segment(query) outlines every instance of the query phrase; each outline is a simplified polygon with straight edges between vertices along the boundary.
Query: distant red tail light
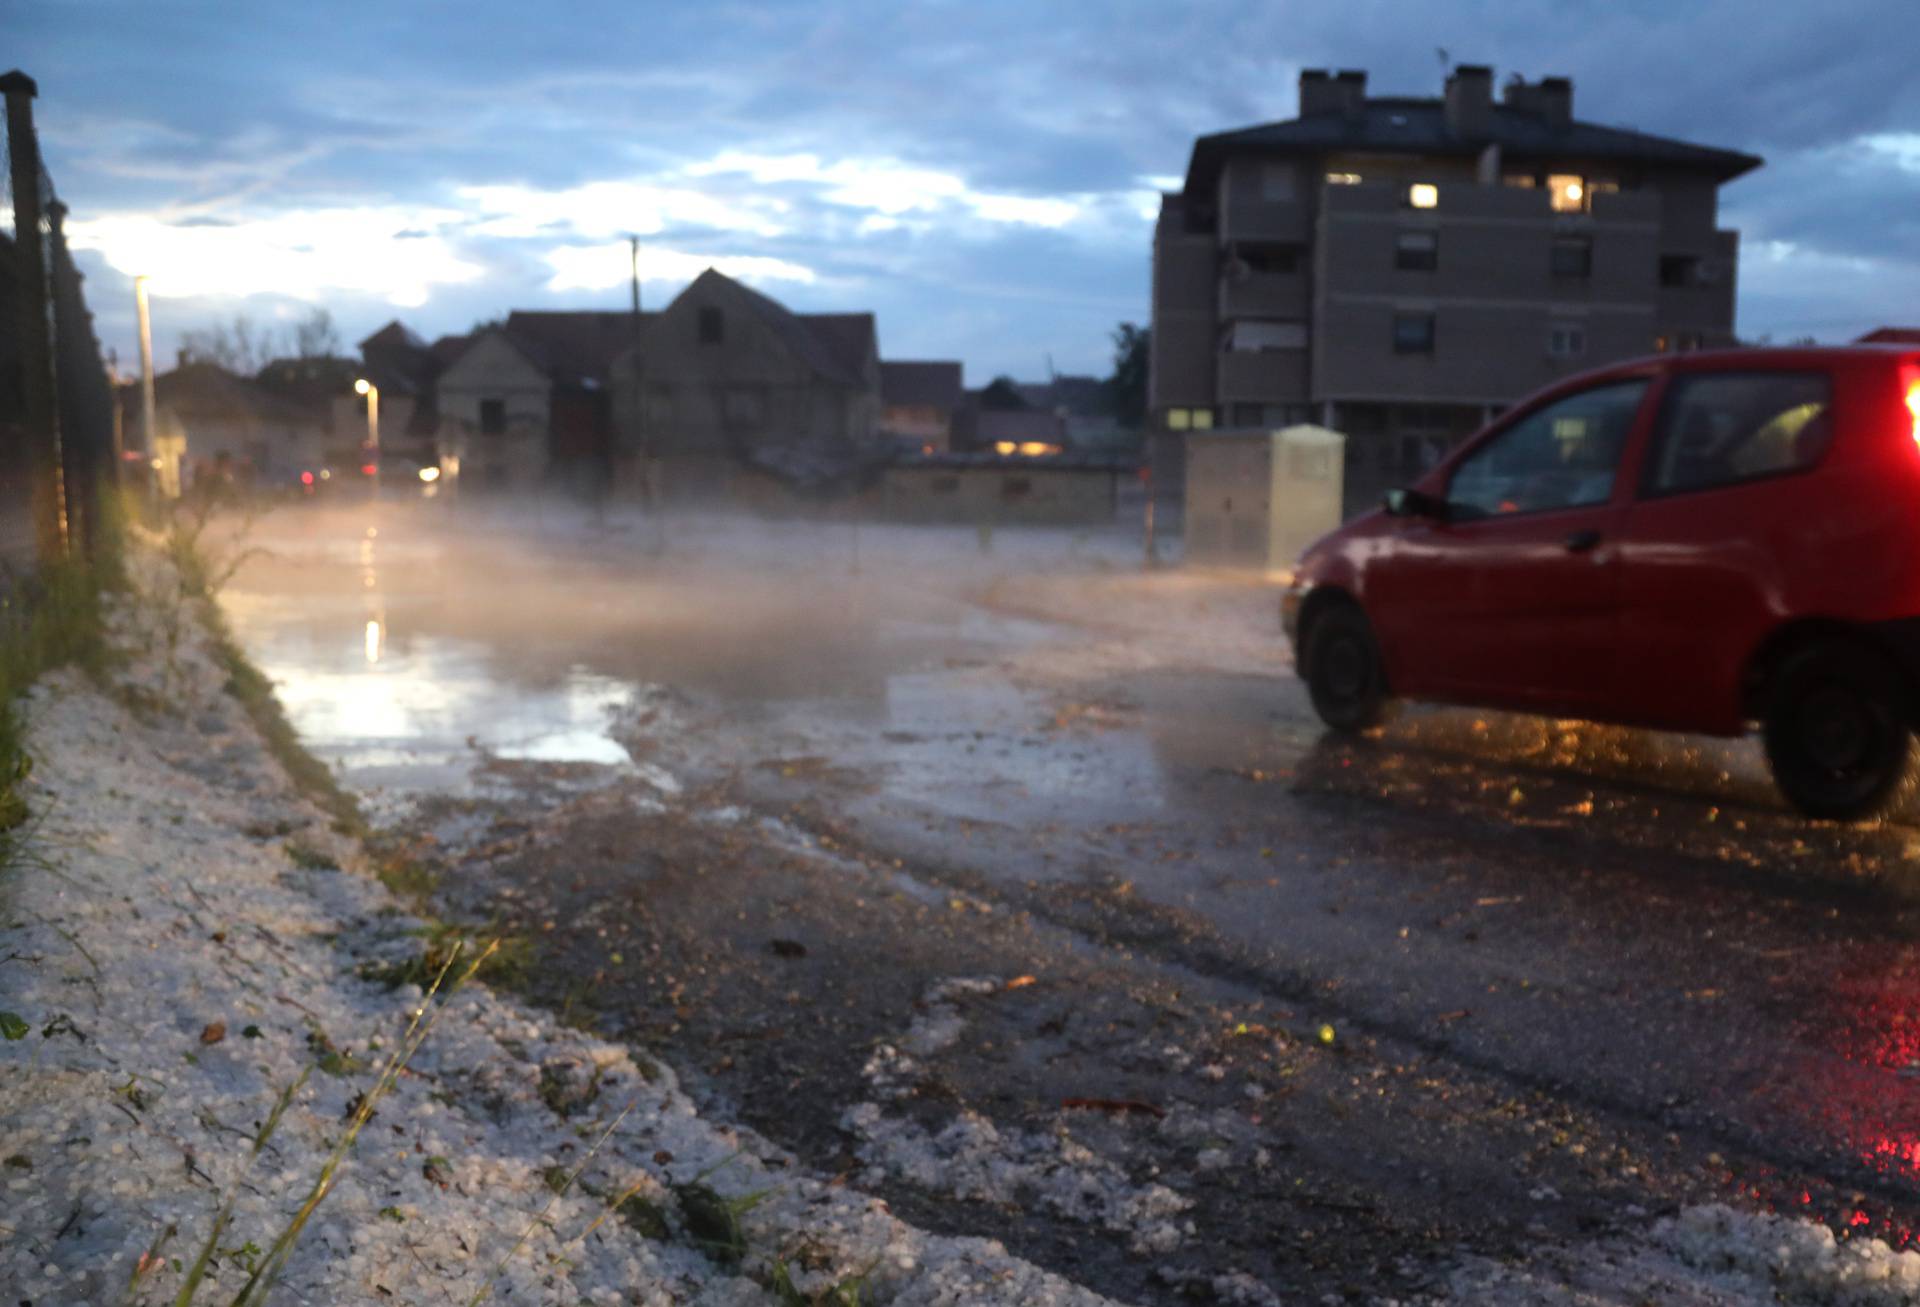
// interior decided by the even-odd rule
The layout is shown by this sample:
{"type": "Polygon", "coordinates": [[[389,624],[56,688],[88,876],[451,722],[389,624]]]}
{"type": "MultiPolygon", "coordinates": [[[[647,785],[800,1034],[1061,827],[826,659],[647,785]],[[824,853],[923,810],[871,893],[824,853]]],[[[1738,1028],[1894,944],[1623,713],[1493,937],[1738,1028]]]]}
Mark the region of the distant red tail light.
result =
{"type": "Polygon", "coordinates": [[[360,469],[363,475],[370,477],[376,475],[377,471],[376,465],[370,463],[363,465],[360,469]]]}

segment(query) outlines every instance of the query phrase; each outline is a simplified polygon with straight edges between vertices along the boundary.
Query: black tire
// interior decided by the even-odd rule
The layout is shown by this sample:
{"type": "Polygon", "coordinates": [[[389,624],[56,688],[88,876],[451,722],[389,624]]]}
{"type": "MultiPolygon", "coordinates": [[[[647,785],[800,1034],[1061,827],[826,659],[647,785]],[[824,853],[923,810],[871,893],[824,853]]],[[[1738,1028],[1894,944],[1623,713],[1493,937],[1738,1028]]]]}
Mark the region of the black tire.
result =
{"type": "Polygon", "coordinates": [[[1787,655],[1770,679],[1763,725],[1764,746],[1776,785],[1792,805],[1811,818],[1839,821],[1863,821],[1883,815],[1904,795],[1913,767],[1912,695],[1896,667],[1872,648],[1835,638],[1810,644],[1787,655]]]}
{"type": "Polygon", "coordinates": [[[1330,729],[1354,734],[1378,725],[1388,716],[1389,697],[1379,648],[1365,614],[1356,605],[1344,602],[1315,616],[1308,629],[1304,647],[1304,675],[1315,712],[1330,729]]]}

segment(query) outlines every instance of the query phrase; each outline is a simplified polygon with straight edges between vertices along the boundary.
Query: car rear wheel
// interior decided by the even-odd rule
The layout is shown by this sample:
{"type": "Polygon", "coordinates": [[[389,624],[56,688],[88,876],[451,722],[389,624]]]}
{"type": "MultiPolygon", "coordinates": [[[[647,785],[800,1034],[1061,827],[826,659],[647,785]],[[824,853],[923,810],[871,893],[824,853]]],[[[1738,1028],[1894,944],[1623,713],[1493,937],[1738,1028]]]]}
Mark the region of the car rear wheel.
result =
{"type": "Polygon", "coordinates": [[[1912,771],[1914,748],[1909,690],[1895,668],[1872,649],[1842,641],[1822,641],[1789,655],[1774,674],[1762,728],[1765,748],[1777,786],[1796,808],[1814,818],[1842,821],[1866,820],[1882,815],[1902,797],[1912,771]]]}
{"type": "Polygon", "coordinates": [[[1380,654],[1368,620],[1358,607],[1345,603],[1320,615],[1312,622],[1305,645],[1305,678],[1315,711],[1328,727],[1341,732],[1358,732],[1379,724],[1387,714],[1389,700],[1380,654]]]}

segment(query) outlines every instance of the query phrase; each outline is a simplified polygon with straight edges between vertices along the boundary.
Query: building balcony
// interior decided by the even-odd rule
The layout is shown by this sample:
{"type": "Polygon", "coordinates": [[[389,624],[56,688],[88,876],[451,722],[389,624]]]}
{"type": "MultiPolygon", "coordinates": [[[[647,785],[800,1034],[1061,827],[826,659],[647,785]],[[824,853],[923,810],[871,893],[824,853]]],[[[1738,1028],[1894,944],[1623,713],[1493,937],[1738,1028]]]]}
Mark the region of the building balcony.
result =
{"type": "Polygon", "coordinates": [[[1308,350],[1303,349],[1228,351],[1217,355],[1218,395],[1220,403],[1305,403],[1309,396],[1308,350]]]}
{"type": "Polygon", "coordinates": [[[1219,292],[1219,316],[1224,320],[1253,317],[1300,319],[1307,316],[1310,305],[1306,277],[1303,273],[1249,272],[1237,275],[1230,272],[1221,278],[1219,292]]]}
{"type": "Polygon", "coordinates": [[[1298,201],[1267,201],[1233,198],[1222,212],[1219,236],[1224,241],[1264,241],[1305,242],[1311,238],[1311,226],[1308,207],[1298,201]]]}

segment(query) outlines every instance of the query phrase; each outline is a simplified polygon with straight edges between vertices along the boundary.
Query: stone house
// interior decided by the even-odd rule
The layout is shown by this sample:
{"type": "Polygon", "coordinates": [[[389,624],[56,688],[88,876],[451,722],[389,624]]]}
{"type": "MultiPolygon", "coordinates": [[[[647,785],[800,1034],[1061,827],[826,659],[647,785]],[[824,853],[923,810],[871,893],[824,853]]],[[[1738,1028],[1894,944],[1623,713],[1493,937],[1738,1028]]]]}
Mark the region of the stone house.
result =
{"type": "Polygon", "coordinates": [[[465,491],[520,490],[555,483],[586,491],[611,484],[614,447],[607,379],[616,355],[631,348],[645,321],[629,313],[513,311],[502,324],[475,331],[455,360],[439,373],[435,387],[444,451],[456,459],[465,491]]]}
{"type": "Polygon", "coordinates": [[[650,489],[678,497],[729,494],[741,476],[768,475],[785,480],[831,481],[836,469],[862,463],[877,448],[882,402],[876,327],[871,313],[800,314],[710,268],[643,325],[640,345],[621,354],[612,367],[613,413],[617,453],[629,467],[644,468],[650,489]]]}

